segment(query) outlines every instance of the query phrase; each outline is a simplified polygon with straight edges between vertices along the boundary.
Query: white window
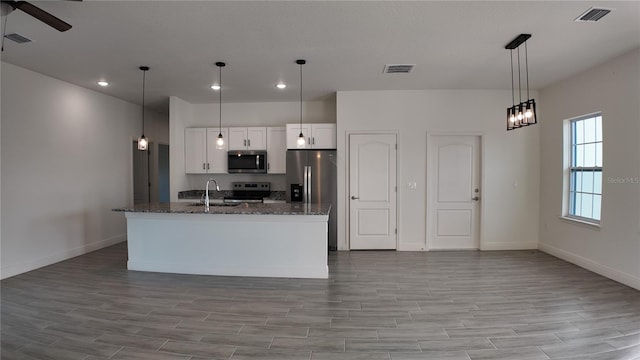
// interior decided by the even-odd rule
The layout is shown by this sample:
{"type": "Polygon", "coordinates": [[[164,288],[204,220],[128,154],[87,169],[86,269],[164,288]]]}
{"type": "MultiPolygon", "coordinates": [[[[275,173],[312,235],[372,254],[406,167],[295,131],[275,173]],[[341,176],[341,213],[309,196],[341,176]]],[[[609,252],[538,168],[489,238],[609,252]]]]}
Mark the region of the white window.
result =
{"type": "Polygon", "coordinates": [[[565,216],[579,220],[599,224],[601,215],[603,167],[602,146],[603,142],[602,135],[602,114],[596,113],[569,120],[568,154],[568,186],[565,201],[566,206],[565,216]]]}

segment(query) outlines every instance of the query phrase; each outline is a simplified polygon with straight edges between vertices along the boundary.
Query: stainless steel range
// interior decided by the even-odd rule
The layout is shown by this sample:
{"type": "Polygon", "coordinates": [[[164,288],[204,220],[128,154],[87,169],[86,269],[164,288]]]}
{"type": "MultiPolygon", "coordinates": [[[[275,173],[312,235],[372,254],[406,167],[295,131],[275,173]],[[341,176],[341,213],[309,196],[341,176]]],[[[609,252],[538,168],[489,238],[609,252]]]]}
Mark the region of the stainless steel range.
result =
{"type": "Polygon", "coordinates": [[[270,182],[232,182],[232,196],[223,198],[225,203],[262,203],[264,198],[270,196],[270,182]]]}

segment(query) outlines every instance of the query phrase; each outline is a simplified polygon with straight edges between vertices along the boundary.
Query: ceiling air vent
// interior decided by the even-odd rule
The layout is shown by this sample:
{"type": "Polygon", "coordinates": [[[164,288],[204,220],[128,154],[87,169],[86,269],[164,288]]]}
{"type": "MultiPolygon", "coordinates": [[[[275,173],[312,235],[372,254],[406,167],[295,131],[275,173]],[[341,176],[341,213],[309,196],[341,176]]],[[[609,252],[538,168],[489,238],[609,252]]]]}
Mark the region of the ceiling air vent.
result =
{"type": "Polygon", "coordinates": [[[20,44],[25,43],[31,42],[31,40],[23,36],[16,33],[13,33],[5,35],[5,39],[6,38],[20,44]]]}
{"type": "Polygon", "coordinates": [[[598,8],[591,7],[591,8],[586,11],[577,18],[574,20],[577,22],[595,22],[599,20],[606,15],[612,11],[612,9],[598,8]]]}
{"type": "Polygon", "coordinates": [[[383,73],[389,74],[398,73],[410,73],[413,69],[415,65],[416,64],[386,64],[384,68],[383,73]]]}

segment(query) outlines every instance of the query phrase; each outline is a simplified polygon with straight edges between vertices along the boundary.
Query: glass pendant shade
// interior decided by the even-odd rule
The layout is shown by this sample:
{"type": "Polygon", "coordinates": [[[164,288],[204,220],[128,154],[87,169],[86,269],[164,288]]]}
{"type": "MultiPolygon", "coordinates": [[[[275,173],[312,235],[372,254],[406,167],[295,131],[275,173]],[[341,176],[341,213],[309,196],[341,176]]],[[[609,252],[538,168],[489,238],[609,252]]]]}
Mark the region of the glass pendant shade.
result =
{"type": "Polygon", "coordinates": [[[306,140],[302,132],[301,132],[297,140],[297,148],[305,148],[306,146],[306,140]]]}
{"type": "Polygon", "coordinates": [[[224,149],[225,145],[224,139],[222,134],[220,133],[217,138],[216,143],[216,149],[220,150],[224,149]]]}
{"type": "Polygon", "coordinates": [[[524,116],[522,110],[522,106],[520,105],[518,106],[517,115],[517,119],[518,121],[522,121],[524,118],[524,116]]]}
{"type": "Polygon", "coordinates": [[[143,151],[147,150],[148,146],[148,142],[147,138],[143,135],[139,138],[138,139],[138,150],[143,151]]]}

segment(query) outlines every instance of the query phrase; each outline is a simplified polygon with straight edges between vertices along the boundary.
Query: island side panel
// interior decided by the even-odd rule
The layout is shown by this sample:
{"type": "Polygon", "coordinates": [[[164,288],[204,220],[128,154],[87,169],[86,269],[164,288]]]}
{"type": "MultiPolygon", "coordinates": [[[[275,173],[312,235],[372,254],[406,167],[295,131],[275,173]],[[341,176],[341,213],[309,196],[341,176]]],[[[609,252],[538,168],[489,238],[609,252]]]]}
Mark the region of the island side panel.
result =
{"type": "Polygon", "coordinates": [[[128,266],[130,270],[209,275],[310,278],[328,278],[327,254],[328,224],[328,215],[246,215],[135,213],[126,213],[127,221],[128,247],[129,257],[128,266]]]}

